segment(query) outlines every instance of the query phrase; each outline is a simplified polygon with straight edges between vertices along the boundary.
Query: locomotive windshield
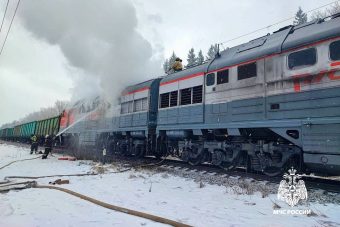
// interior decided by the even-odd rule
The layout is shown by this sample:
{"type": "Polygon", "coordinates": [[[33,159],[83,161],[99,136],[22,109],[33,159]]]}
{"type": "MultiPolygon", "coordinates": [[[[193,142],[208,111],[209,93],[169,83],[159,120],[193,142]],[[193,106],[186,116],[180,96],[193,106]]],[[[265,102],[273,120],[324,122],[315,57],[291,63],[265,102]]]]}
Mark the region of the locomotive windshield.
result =
{"type": "Polygon", "coordinates": [[[330,44],[330,56],[331,60],[335,61],[336,60],[340,60],[340,41],[336,41],[330,44]]]}

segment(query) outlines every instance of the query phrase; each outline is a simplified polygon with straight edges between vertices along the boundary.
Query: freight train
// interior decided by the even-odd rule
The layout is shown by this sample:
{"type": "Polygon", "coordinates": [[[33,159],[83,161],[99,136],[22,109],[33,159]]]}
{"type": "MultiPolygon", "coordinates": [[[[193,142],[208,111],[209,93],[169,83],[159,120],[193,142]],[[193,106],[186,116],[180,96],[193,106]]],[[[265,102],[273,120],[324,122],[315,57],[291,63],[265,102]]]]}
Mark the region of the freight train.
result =
{"type": "Polygon", "coordinates": [[[39,145],[43,145],[44,141],[45,135],[55,135],[58,133],[60,125],[60,116],[56,116],[46,119],[25,123],[20,124],[15,126],[11,128],[6,128],[0,129],[0,138],[6,140],[16,141],[24,143],[29,143],[30,141],[31,135],[35,134],[38,138],[39,145]]]}
{"type": "MultiPolygon", "coordinates": [[[[120,154],[138,157],[149,155],[160,157],[171,155],[191,164],[209,163],[228,169],[243,167],[250,171],[262,172],[274,177],[293,165],[298,170],[339,175],[340,171],[340,15],[338,14],[326,19],[321,19],[295,26],[286,26],[272,33],[220,52],[214,58],[203,64],[127,87],[121,94],[119,106],[110,108],[113,114],[100,117],[87,117],[63,133],[64,141],[72,141],[72,144],[84,144],[102,149],[107,148],[111,154],[120,154]]],[[[66,129],[73,122],[72,117],[76,112],[80,113],[79,108],[66,110],[60,120],[66,129]]],[[[3,129],[8,132],[13,129],[3,129]]]]}

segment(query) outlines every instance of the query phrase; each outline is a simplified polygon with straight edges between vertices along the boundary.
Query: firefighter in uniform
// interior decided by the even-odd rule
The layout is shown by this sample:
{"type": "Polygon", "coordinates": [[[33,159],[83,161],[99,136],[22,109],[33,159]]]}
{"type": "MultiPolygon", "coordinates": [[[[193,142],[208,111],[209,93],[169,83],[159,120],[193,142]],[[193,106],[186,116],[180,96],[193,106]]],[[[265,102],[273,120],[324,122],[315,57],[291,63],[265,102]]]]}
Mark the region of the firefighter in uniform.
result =
{"type": "Polygon", "coordinates": [[[33,153],[34,150],[36,154],[38,150],[38,143],[37,139],[38,140],[36,135],[32,134],[30,139],[31,141],[31,150],[30,154],[34,154],[33,153]]]}
{"type": "Polygon", "coordinates": [[[102,164],[104,165],[106,163],[106,159],[107,151],[105,147],[103,147],[102,156],[102,164]]]}
{"type": "Polygon", "coordinates": [[[52,150],[53,140],[51,136],[47,135],[45,137],[45,151],[43,155],[42,154],[42,159],[46,159],[48,155],[52,150]]]}
{"type": "Polygon", "coordinates": [[[182,60],[183,59],[177,58],[176,59],[172,67],[172,69],[176,72],[181,71],[183,69],[182,60]]]}

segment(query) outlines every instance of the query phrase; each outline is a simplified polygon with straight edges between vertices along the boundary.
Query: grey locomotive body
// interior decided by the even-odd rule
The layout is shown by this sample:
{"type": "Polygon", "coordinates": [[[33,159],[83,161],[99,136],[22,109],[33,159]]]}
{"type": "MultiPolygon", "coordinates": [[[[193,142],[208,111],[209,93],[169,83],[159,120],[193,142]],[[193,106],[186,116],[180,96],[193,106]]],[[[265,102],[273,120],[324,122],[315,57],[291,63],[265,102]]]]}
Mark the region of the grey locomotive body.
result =
{"type": "Polygon", "coordinates": [[[340,173],[340,93],[340,17],[335,17],[328,21],[316,21],[298,26],[289,26],[274,33],[224,51],[207,65],[200,66],[197,70],[187,70],[187,75],[183,72],[163,78],[160,85],[160,101],[157,131],[167,150],[162,152],[179,153],[183,159],[195,164],[206,161],[229,168],[241,165],[256,171],[263,171],[269,175],[279,174],[287,165],[304,166],[315,171],[340,173]],[[178,98],[177,105],[171,105],[172,93],[178,98]],[[169,99],[167,94],[170,94],[169,105],[162,104],[169,99]],[[195,89],[203,90],[195,93],[195,89]],[[191,89],[191,93],[185,89],[191,89]]]}
{"type": "Polygon", "coordinates": [[[340,17],[335,16],[328,21],[320,20],[297,26],[288,26],[271,34],[223,51],[208,63],[129,87],[123,92],[119,108],[120,112],[108,120],[111,124],[103,128],[97,129],[98,139],[100,146],[107,146],[111,152],[138,156],[149,155],[163,156],[171,155],[193,164],[207,162],[229,169],[239,166],[255,171],[261,171],[268,175],[278,175],[287,167],[306,168],[316,172],[325,172],[337,175],[340,171],[340,17]]]}
{"type": "Polygon", "coordinates": [[[147,151],[152,152],[156,147],[155,134],[157,122],[157,109],[159,85],[160,79],[154,79],[125,88],[120,98],[120,104],[118,108],[114,108],[117,110],[113,117],[101,119],[97,128],[98,137],[97,142],[97,146],[107,148],[111,154],[118,154],[131,155],[139,157],[145,155],[147,151]],[[109,122],[109,124],[103,124],[103,122],[109,122]]]}

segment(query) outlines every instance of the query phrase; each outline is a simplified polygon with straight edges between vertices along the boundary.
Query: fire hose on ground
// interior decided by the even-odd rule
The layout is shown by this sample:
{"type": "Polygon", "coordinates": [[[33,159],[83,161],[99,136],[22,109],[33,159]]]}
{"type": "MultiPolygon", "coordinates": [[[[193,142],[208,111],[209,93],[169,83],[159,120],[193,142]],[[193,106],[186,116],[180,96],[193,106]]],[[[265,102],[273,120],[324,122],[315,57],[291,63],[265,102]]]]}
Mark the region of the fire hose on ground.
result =
{"type": "MultiPolygon", "coordinates": [[[[13,178],[22,179],[35,179],[52,177],[75,176],[85,176],[98,175],[98,173],[87,173],[83,174],[74,174],[62,175],[36,176],[9,176],[5,177],[3,182],[0,182],[0,192],[15,189],[37,188],[44,189],[49,189],[58,190],[69,194],[92,203],[103,207],[109,209],[131,215],[151,220],[153,221],[178,227],[189,227],[189,225],[172,220],[154,215],[134,210],[114,205],[101,201],[73,191],[71,190],[60,187],[49,185],[40,185],[35,181],[28,181],[13,183],[11,183],[9,179],[15,179],[13,178]]],[[[31,160],[41,158],[41,156],[33,158],[18,160],[9,163],[4,166],[0,167],[2,169],[16,162],[31,160]]],[[[132,169],[132,167],[123,170],[112,172],[108,173],[119,173],[127,171],[132,169]]],[[[164,159],[159,162],[154,164],[155,166],[161,163],[166,159],[164,159]]],[[[141,165],[136,167],[149,166],[153,164],[145,164],[147,165],[141,165]]]]}
{"type": "Polygon", "coordinates": [[[26,159],[16,160],[9,163],[1,167],[0,166],[0,170],[14,163],[24,161],[32,160],[37,159],[42,157],[43,156],[38,156],[38,157],[26,159]]]}
{"type": "Polygon", "coordinates": [[[190,225],[185,224],[172,220],[157,216],[142,212],[125,208],[103,202],[95,199],[67,189],[55,186],[45,185],[35,185],[34,188],[52,189],[61,191],[77,197],[87,201],[106,208],[112,210],[121,212],[135,216],[140,217],[151,220],[157,222],[166,224],[178,227],[189,227],[190,225]]]}

